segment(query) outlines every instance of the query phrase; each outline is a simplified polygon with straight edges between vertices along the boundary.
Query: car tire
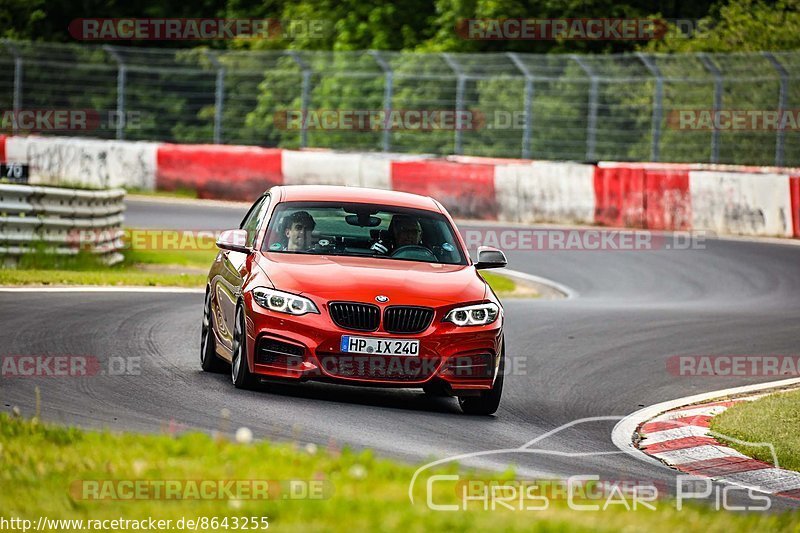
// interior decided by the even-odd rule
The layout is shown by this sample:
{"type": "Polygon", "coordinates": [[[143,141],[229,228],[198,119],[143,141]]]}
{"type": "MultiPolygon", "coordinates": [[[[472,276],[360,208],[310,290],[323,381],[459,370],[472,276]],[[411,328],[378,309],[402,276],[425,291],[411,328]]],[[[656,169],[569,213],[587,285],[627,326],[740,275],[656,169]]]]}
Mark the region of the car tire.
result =
{"type": "Polygon", "coordinates": [[[200,360],[202,370],[206,372],[217,373],[221,373],[227,371],[227,364],[216,353],[216,339],[214,334],[212,321],[213,317],[211,307],[211,300],[210,291],[206,295],[201,332],[200,360]]]}
{"type": "Polygon", "coordinates": [[[491,390],[481,392],[479,396],[461,397],[458,398],[460,407],[464,414],[473,415],[481,415],[485,416],[494,414],[499,407],[502,394],[504,380],[505,352],[504,344],[503,346],[497,376],[491,390]]]}
{"type": "Polygon", "coordinates": [[[253,389],[258,385],[259,381],[250,371],[247,359],[247,339],[244,313],[243,309],[240,305],[236,312],[236,319],[233,336],[233,347],[231,367],[231,373],[232,381],[235,387],[241,389],[253,389]]]}

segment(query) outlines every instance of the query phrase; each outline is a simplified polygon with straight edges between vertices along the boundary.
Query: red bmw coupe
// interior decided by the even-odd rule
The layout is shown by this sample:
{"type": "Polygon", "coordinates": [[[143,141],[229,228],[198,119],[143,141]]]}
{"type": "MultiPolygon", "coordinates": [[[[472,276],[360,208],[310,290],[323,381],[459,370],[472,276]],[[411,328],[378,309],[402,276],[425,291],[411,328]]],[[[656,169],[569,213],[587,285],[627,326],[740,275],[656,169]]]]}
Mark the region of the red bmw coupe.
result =
{"type": "Polygon", "coordinates": [[[235,387],[250,388],[263,381],[325,381],[368,386],[422,388],[427,394],[456,396],[464,413],[488,415],[498,410],[503,386],[504,360],[503,307],[478,270],[506,266],[505,254],[493,248],[479,248],[477,262],[472,261],[450,215],[439,202],[429,197],[391,191],[335,186],[281,186],[270,189],[253,204],[238,229],[223,232],[216,243],[220,249],[208,276],[202,329],[201,362],[203,370],[214,372],[230,371],[235,387]]]}

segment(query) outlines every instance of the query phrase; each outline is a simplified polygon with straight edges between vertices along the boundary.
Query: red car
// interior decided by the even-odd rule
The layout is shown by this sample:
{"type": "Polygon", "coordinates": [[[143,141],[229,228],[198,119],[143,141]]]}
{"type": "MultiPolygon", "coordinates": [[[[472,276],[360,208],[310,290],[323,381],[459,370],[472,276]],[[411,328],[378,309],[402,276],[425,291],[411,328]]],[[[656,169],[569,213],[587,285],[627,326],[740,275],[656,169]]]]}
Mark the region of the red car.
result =
{"type": "Polygon", "coordinates": [[[430,395],[456,396],[464,413],[490,415],[497,410],[502,393],[504,360],[503,307],[478,270],[506,266],[505,254],[493,248],[480,248],[477,262],[473,264],[451,217],[440,203],[432,198],[392,191],[330,186],[281,186],[270,189],[253,204],[238,229],[223,232],[217,240],[219,251],[208,276],[202,332],[201,361],[203,370],[214,372],[230,371],[235,387],[250,388],[265,380],[298,382],[312,380],[370,386],[420,388],[430,395]]]}

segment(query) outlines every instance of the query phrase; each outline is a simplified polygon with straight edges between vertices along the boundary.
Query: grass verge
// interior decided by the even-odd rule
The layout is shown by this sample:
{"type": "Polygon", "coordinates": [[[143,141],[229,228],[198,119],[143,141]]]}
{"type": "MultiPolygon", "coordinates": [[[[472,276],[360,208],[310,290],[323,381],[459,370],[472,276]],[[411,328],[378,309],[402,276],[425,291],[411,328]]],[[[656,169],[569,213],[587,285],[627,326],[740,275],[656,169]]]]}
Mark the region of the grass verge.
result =
{"type": "Polygon", "coordinates": [[[128,188],[126,192],[130,195],[154,197],[172,198],[191,199],[197,199],[198,195],[196,190],[188,189],[177,189],[169,191],[152,190],[136,188],[128,188]]]}
{"type": "Polygon", "coordinates": [[[495,273],[487,272],[482,272],[481,275],[485,280],[493,289],[498,295],[509,295],[514,293],[517,288],[516,282],[510,278],[495,273]]]}
{"type": "MultiPolygon", "coordinates": [[[[132,247],[124,252],[125,259],[121,264],[110,267],[98,263],[92,255],[82,253],[72,257],[59,256],[42,252],[23,257],[17,269],[0,269],[0,285],[60,285],[153,286],[204,287],[207,272],[217,253],[216,247],[210,247],[208,242],[193,242],[189,249],[161,249],[149,245],[146,231],[136,239],[130,240],[132,247]]],[[[513,296],[518,292],[516,283],[508,277],[492,273],[484,272],[483,276],[499,296],[513,296]]],[[[162,242],[181,243],[181,231],[169,236],[159,231],[158,236],[162,242]]]]}
{"type": "MultiPolygon", "coordinates": [[[[754,443],[770,443],[774,446],[780,467],[800,471],[800,394],[800,390],[773,394],[751,402],[738,403],[712,419],[710,428],[716,432],[743,441],[754,443]]],[[[723,438],[717,438],[742,453],[769,463],[774,463],[771,451],[766,446],[748,446],[723,438]]]]}
{"type": "MultiPolygon", "coordinates": [[[[70,520],[146,519],[171,520],[173,525],[181,518],[215,517],[219,520],[236,517],[267,517],[271,529],[305,531],[593,531],[692,531],[719,532],[796,530],[800,525],[800,514],[751,513],[739,514],[715,511],[707,507],[688,506],[679,512],[670,500],[655,501],[656,509],[626,510],[621,504],[610,505],[607,510],[580,512],[569,509],[564,501],[553,501],[545,510],[512,510],[499,506],[495,511],[485,511],[480,500],[467,505],[467,509],[453,512],[430,510],[426,504],[425,481],[417,483],[414,505],[408,500],[408,484],[416,468],[374,457],[372,452],[263,442],[243,445],[197,433],[178,435],[145,435],[90,432],[47,425],[2,413],[0,417],[0,486],[0,518],[26,518],[36,524],[39,518],[70,520]],[[270,498],[169,499],[148,497],[121,499],[133,485],[154,487],[161,481],[180,483],[181,491],[200,482],[216,482],[228,480],[280,480],[270,498]],[[293,479],[295,486],[310,487],[319,498],[292,497],[286,488],[293,479]],[[91,494],[104,495],[99,501],[85,498],[91,494]]],[[[433,495],[436,504],[458,504],[453,484],[433,495]]],[[[455,465],[436,473],[458,473],[455,465]]],[[[509,473],[497,479],[510,479],[509,473]]]]}
{"type": "Polygon", "coordinates": [[[48,270],[32,269],[30,270],[0,270],[0,285],[7,286],[23,286],[40,285],[51,286],[68,285],[125,286],[182,287],[202,287],[207,276],[200,274],[149,272],[132,269],[110,269],[106,271],[99,271],[48,270]]]}

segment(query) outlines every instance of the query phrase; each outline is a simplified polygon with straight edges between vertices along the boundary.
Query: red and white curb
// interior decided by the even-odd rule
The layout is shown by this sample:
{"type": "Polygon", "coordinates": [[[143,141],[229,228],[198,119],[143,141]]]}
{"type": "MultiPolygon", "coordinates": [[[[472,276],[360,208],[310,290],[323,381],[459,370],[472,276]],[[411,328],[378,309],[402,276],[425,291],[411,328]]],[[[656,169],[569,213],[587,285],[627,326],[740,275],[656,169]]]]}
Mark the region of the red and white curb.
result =
{"type": "Polygon", "coordinates": [[[710,420],[736,403],[754,400],[764,395],[756,392],[800,384],[800,379],[791,379],[782,381],[699,395],[649,407],[625,418],[615,427],[613,437],[618,447],[640,459],[648,460],[693,476],[706,477],[722,483],[731,484],[768,494],[800,500],[800,473],[779,468],[773,446],[768,443],[743,443],[768,447],[773,455],[773,463],[753,459],[716,440],[715,433],[710,430],[710,420]],[[748,393],[752,394],[722,401],[715,399],[748,393]],[[621,441],[627,437],[627,444],[621,441]]]}

